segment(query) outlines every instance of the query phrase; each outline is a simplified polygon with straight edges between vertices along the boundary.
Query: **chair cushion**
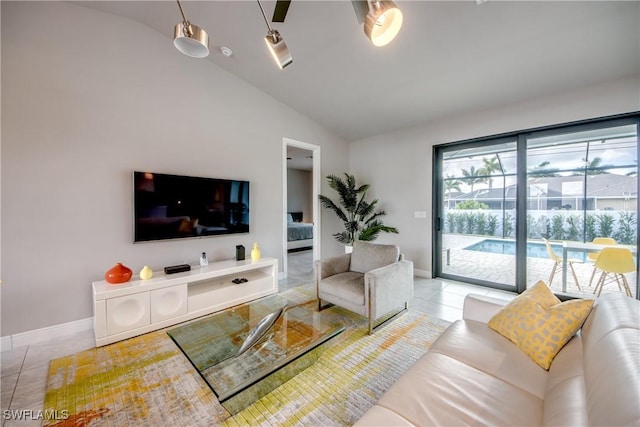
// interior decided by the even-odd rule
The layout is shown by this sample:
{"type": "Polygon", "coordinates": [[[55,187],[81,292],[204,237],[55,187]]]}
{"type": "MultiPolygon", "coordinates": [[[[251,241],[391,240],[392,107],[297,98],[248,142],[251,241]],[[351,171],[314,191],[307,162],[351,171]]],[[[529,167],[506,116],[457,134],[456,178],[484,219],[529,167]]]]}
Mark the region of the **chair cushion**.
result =
{"type": "Polygon", "coordinates": [[[364,305],[365,301],[364,288],[364,276],[362,273],[350,272],[336,274],[322,280],[322,294],[328,294],[359,305],[364,305]]]}
{"type": "Polygon", "coordinates": [[[374,269],[394,263],[399,260],[400,253],[399,246],[395,245],[387,245],[377,244],[356,240],[354,243],[351,258],[350,270],[353,272],[365,273],[374,269]]]}
{"type": "Polygon", "coordinates": [[[593,300],[572,300],[561,303],[546,284],[541,281],[517,297],[504,307],[494,316],[490,319],[488,326],[514,343],[542,368],[548,370],[555,356],[562,348],[575,334],[582,325],[590,312],[593,305],[593,300]]]}

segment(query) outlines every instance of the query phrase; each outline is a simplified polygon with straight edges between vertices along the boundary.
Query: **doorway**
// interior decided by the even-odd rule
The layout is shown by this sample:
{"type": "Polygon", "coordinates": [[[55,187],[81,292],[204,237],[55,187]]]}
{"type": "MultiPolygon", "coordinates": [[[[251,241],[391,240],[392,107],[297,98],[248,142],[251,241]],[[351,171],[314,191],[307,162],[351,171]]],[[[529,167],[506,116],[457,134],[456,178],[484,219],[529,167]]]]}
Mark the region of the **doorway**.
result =
{"type": "Polygon", "coordinates": [[[283,229],[283,279],[280,287],[292,287],[313,282],[313,261],[319,257],[319,208],[318,197],[320,186],[320,147],[315,145],[284,138],[283,143],[283,183],[284,202],[283,211],[284,224],[283,229]]]}

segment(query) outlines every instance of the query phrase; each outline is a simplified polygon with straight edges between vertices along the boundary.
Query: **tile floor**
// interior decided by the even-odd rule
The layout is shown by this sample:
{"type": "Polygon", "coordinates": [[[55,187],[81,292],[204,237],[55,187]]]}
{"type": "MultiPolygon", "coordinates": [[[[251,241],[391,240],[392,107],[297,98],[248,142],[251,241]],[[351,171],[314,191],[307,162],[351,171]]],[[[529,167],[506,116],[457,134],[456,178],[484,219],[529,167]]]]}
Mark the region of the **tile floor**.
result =
{"type": "MultiPolygon", "coordinates": [[[[2,426],[39,426],[42,422],[38,419],[38,411],[42,411],[48,370],[50,360],[87,349],[94,346],[93,331],[85,331],[62,339],[58,338],[50,342],[45,342],[7,351],[1,352],[1,392],[2,426]],[[14,419],[19,415],[23,419],[14,419]]],[[[468,293],[476,293],[509,299],[515,296],[510,293],[449,281],[415,277],[415,297],[410,303],[410,310],[420,311],[445,320],[452,321],[461,318],[464,298],[468,293]]],[[[288,278],[280,281],[279,286],[281,291],[313,280],[312,272],[311,251],[291,253],[288,260],[289,268],[288,278]]]]}

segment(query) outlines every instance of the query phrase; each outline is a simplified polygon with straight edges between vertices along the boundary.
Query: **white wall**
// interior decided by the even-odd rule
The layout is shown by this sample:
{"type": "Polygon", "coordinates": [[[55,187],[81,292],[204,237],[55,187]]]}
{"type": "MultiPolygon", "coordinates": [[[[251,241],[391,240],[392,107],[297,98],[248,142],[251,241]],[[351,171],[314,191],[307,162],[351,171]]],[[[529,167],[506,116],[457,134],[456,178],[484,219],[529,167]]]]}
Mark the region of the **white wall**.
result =
{"type": "Polygon", "coordinates": [[[424,273],[431,271],[432,214],[432,153],[434,145],[509,132],[636,111],[640,111],[640,76],[632,78],[610,82],[576,91],[497,109],[483,111],[426,124],[409,129],[352,142],[350,146],[350,170],[361,183],[370,183],[370,195],[380,199],[380,207],[386,210],[385,224],[399,227],[400,235],[387,234],[378,239],[379,243],[391,242],[399,244],[406,257],[414,261],[414,267],[424,273]],[[427,217],[423,219],[414,218],[414,211],[427,211],[427,217]]]}
{"type": "MultiPolygon", "coordinates": [[[[115,262],[122,262],[137,272],[147,263],[153,270],[184,262],[196,264],[200,252],[207,251],[211,260],[234,258],[235,245],[259,242],[264,256],[280,256],[282,249],[282,192],[283,136],[323,147],[322,174],[339,173],[347,169],[347,144],[322,127],[209,62],[186,57],[173,48],[170,36],[112,15],[68,3],[56,2],[2,2],[2,150],[1,154],[2,210],[2,336],[92,317],[91,281],[98,280],[115,262]],[[211,177],[243,179],[251,182],[251,234],[201,239],[132,244],[132,170],[211,177]]],[[[329,233],[322,240],[333,240],[329,233]]]]}
{"type": "Polygon", "coordinates": [[[312,194],[313,192],[311,172],[302,170],[288,169],[287,172],[287,210],[290,212],[303,212],[303,222],[313,222],[313,213],[312,194]]]}

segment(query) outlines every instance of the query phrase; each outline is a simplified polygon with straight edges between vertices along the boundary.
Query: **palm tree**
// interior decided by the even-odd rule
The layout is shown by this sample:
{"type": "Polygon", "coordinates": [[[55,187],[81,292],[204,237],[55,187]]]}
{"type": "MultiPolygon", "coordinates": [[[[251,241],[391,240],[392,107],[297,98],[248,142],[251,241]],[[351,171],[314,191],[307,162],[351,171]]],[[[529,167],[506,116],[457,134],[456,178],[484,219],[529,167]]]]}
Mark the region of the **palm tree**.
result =
{"type": "Polygon", "coordinates": [[[558,177],[558,172],[557,174],[558,168],[546,168],[550,165],[550,161],[544,161],[536,166],[529,170],[529,174],[535,175],[537,177],[558,177]]]}
{"type": "Polygon", "coordinates": [[[470,185],[471,191],[472,193],[474,190],[474,185],[478,183],[486,182],[486,178],[482,176],[482,169],[477,169],[472,165],[469,170],[464,169],[460,170],[465,178],[463,181],[465,184],[470,185]]]}
{"type": "MultiPolygon", "coordinates": [[[[601,165],[603,159],[599,157],[595,157],[586,165],[586,175],[595,175],[606,174],[610,173],[602,169],[612,167],[609,165],[601,165]]],[[[582,159],[586,164],[586,159],[582,159]]]]}
{"type": "Polygon", "coordinates": [[[382,210],[375,211],[378,200],[366,201],[366,193],[369,188],[368,183],[357,187],[355,177],[345,173],[345,180],[335,175],[327,176],[329,187],[336,191],[339,197],[339,205],[324,195],[319,195],[319,199],[323,207],[332,210],[344,224],[345,230],[339,233],[333,234],[337,241],[351,246],[355,240],[372,241],[376,239],[381,232],[398,233],[398,229],[384,225],[380,219],[386,212],[382,210]]]}
{"type": "Polygon", "coordinates": [[[450,175],[444,180],[445,188],[445,196],[449,196],[453,189],[454,190],[461,192],[461,188],[460,187],[462,183],[460,180],[456,179],[451,175],[450,175]]]}
{"type": "Polygon", "coordinates": [[[601,165],[603,159],[599,157],[595,157],[590,161],[588,161],[584,158],[581,159],[585,165],[584,169],[579,172],[574,172],[572,176],[593,175],[609,174],[610,173],[604,169],[612,167],[609,165],[601,165]]]}
{"type": "Polygon", "coordinates": [[[454,190],[461,192],[461,187],[460,187],[462,183],[460,180],[456,179],[451,175],[444,179],[445,200],[447,201],[447,207],[449,207],[449,200],[451,192],[454,190]]]}
{"type": "MultiPolygon", "coordinates": [[[[486,175],[490,175],[494,172],[503,170],[496,154],[495,156],[488,158],[484,157],[482,158],[483,164],[482,168],[480,170],[480,174],[486,175]]],[[[488,177],[488,182],[489,188],[492,188],[492,183],[493,179],[488,177]]]]}

